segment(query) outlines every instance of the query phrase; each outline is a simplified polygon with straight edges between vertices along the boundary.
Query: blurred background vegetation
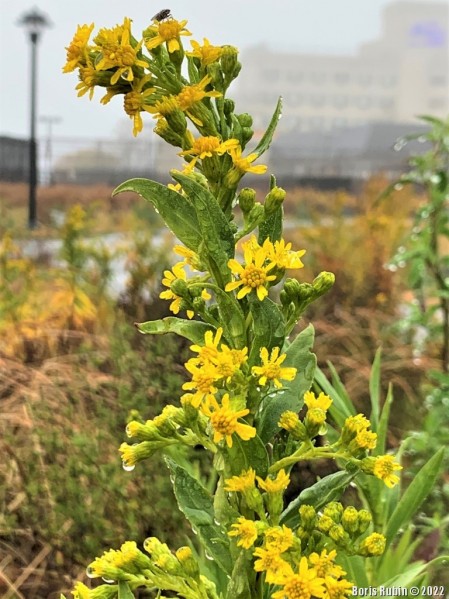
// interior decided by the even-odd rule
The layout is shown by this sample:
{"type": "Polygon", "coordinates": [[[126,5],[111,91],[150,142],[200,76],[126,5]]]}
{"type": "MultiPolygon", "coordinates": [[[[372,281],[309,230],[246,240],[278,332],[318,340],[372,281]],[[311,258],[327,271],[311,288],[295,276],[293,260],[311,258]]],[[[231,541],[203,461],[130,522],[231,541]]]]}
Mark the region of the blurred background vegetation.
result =
{"type": "MultiPolygon", "coordinates": [[[[1,241],[0,246],[0,445],[5,458],[0,465],[0,560],[5,578],[0,584],[4,598],[55,599],[77,579],[85,579],[85,565],[104,550],[132,538],[141,544],[146,536],[157,535],[174,546],[185,544],[189,532],[176,508],[165,466],[158,458],[131,473],[122,470],[118,451],[130,413],[137,411],[144,419],[154,417],[166,403],[177,401],[185,375],[182,365],[189,355],[188,344],[173,337],[143,337],[132,324],[168,315],[168,303],[158,299],[163,270],[173,263],[171,250],[174,240],[166,237],[157,215],[136,195],[110,199],[111,188],[56,186],[39,189],[40,228],[32,232],[25,231],[26,187],[19,184],[0,184],[1,241]]],[[[398,328],[398,323],[409,315],[415,296],[409,280],[411,264],[393,259],[399,253],[417,214],[428,201],[424,186],[409,185],[378,201],[389,182],[381,177],[371,179],[356,193],[299,188],[290,189],[285,203],[286,237],[297,248],[306,248],[305,268],[296,273],[300,281],[310,281],[323,269],[336,273],[335,288],[310,308],[299,325],[300,330],[312,321],[316,329],[315,351],[321,368],[330,375],[328,361],[333,364],[357,409],[368,414],[370,369],[378,346],[382,346],[382,383],[384,394],[392,382],[394,395],[389,438],[390,448],[414,430],[404,459],[411,464],[426,461],[424,429],[430,434],[437,423],[428,419],[429,369],[440,370],[439,342],[423,343],[424,326],[398,328]]],[[[427,561],[448,544],[443,516],[448,511],[448,472],[415,522],[422,539],[416,551],[427,561]]],[[[205,473],[199,452],[193,454],[193,468],[205,473]]],[[[449,434],[440,419],[440,434],[449,434]]]]}

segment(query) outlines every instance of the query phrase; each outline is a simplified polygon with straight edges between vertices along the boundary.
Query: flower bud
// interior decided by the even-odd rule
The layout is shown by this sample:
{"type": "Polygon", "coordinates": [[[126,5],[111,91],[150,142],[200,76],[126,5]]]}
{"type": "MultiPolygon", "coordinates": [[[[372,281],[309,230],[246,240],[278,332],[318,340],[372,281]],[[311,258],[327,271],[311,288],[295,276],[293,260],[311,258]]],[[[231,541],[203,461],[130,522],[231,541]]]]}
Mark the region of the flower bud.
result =
{"type": "Polygon", "coordinates": [[[306,530],[313,530],[315,526],[317,518],[316,510],[313,506],[309,505],[300,505],[299,512],[301,520],[302,527],[306,530]]]}
{"type": "Polygon", "coordinates": [[[178,108],[171,112],[166,115],[166,120],[173,132],[182,136],[185,132],[187,128],[187,121],[184,113],[178,108]]]}
{"type": "Polygon", "coordinates": [[[364,509],[363,509],[358,512],[359,533],[361,534],[365,532],[368,528],[372,521],[372,516],[370,512],[364,509]]]}
{"type": "Polygon", "coordinates": [[[265,199],[265,210],[267,215],[273,214],[282,204],[286,196],[285,190],[279,187],[274,187],[267,195],[265,199]]]}
{"type": "Polygon", "coordinates": [[[252,127],[253,121],[253,119],[251,115],[247,113],[243,113],[236,116],[242,128],[248,128],[252,127]]]}
{"type": "Polygon", "coordinates": [[[366,557],[382,555],[384,553],[386,544],[386,539],[383,534],[377,533],[373,533],[365,538],[360,545],[359,554],[366,557]]]}
{"type": "Polygon", "coordinates": [[[228,116],[234,112],[235,108],[235,102],[231,99],[227,98],[225,99],[224,100],[224,107],[223,105],[224,113],[227,117],[228,116]]]}
{"type": "Polygon", "coordinates": [[[176,552],[176,556],[181,566],[183,572],[189,576],[193,578],[198,579],[200,573],[198,565],[193,555],[192,551],[189,546],[185,546],[180,548],[176,552]]]}
{"type": "Polygon", "coordinates": [[[165,118],[160,118],[157,122],[156,126],[154,127],[153,131],[168,143],[176,147],[183,147],[183,138],[178,133],[174,132],[169,125],[165,118]]]}
{"type": "Polygon", "coordinates": [[[335,283],[335,275],[330,272],[323,271],[315,278],[312,284],[316,295],[316,297],[320,296],[327,292],[335,283]]]}
{"type": "Polygon", "coordinates": [[[299,419],[298,415],[292,411],[286,411],[281,414],[278,426],[282,428],[290,433],[294,439],[299,440],[304,440],[308,437],[303,423],[299,419]]]}
{"type": "Polygon", "coordinates": [[[344,508],[340,502],[335,502],[335,501],[327,504],[323,511],[323,514],[331,518],[335,523],[340,523],[344,508]]]}
{"type": "Polygon", "coordinates": [[[221,65],[226,79],[231,80],[236,77],[235,73],[238,68],[238,50],[235,46],[226,45],[222,47],[222,54],[220,60],[221,65]]]}
{"type": "Polygon", "coordinates": [[[342,545],[346,544],[349,540],[348,536],[343,527],[344,526],[338,525],[333,525],[328,532],[329,537],[336,543],[342,545]]]}
{"type": "Polygon", "coordinates": [[[207,75],[211,78],[211,82],[214,88],[218,91],[223,92],[224,88],[224,82],[222,68],[218,62],[215,62],[207,66],[207,75]]]}
{"type": "Polygon", "coordinates": [[[186,298],[190,300],[190,297],[187,283],[182,279],[176,279],[171,283],[170,287],[171,291],[178,296],[184,298],[186,298]]]}
{"type": "Polygon", "coordinates": [[[358,514],[357,510],[353,506],[349,506],[345,508],[342,516],[341,523],[345,531],[349,533],[357,533],[359,525],[358,514]]]}
{"type": "Polygon", "coordinates": [[[244,214],[249,213],[255,204],[256,195],[256,191],[251,188],[243,188],[240,192],[238,196],[238,200],[239,206],[244,214]]]}

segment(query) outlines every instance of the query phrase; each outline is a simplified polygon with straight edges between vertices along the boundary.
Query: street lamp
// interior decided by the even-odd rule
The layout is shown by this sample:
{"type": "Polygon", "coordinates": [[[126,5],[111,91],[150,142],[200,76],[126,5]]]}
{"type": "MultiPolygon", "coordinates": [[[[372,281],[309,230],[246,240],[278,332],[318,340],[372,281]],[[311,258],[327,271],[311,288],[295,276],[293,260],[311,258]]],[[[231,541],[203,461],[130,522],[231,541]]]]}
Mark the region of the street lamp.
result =
{"type": "Polygon", "coordinates": [[[18,25],[23,27],[28,34],[31,45],[31,78],[30,101],[30,129],[29,152],[29,208],[28,225],[30,229],[34,229],[37,224],[36,197],[37,178],[37,153],[36,130],[36,86],[37,58],[37,46],[40,36],[45,28],[51,26],[50,20],[36,8],[33,8],[19,19],[18,25]]]}

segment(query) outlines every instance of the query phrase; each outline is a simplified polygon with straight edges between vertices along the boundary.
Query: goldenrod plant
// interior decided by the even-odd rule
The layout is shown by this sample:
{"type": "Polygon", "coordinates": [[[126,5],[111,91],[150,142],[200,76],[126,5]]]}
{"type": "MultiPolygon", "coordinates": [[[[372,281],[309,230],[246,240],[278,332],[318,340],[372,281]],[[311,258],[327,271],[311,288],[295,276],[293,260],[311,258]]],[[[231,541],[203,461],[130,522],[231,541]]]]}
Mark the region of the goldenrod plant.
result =
{"type": "Polygon", "coordinates": [[[170,171],[174,183],[167,186],[147,179],[134,179],[119,186],[113,194],[132,190],[151,203],[180,243],[174,249],[180,260],[164,272],[162,298],[168,300],[173,316],[137,325],[142,334],[177,334],[191,342],[192,357],[185,364],[189,379],[180,390],[179,404],[166,406],[153,420],[132,419],[125,428],[130,441],[119,446],[124,469],[131,470],[158,451],[164,453],[178,505],[198,537],[188,545],[171,549],[163,540],[151,536],[139,547],[137,541],[128,541],[91,561],[86,575],[104,582],[92,590],[79,581],[72,592],[76,599],[130,599],[143,588],[160,598],[175,596],[187,599],[308,599],[312,597],[335,599],[351,596],[355,581],[345,564],[373,559],[387,551],[395,535],[386,536],[368,508],[343,504],[340,499],[351,481],[380,480],[388,489],[398,486],[401,467],[393,455],[376,451],[379,434],[363,414],[347,414],[327,441],[327,418],[334,402],[328,394],[311,392],[316,363],[311,325],[295,336],[294,329],[307,306],[332,287],[334,276],[323,271],[310,284],[285,275],[302,267],[303,249],[295,249],[282,238],[284,193],[272,175],[264,203],[257,202],[255,189],[238,187],[246,173],[263,174],[268,168],[258,161],[269,146],[282,111],[280,99],[265,133],[250,152],[246,149],[253,136],[251,115],[237,113],[226,92],[241,70],[236,47],[191,41],[191,51],[185,51],[182,39],[191,36],[185,20],[178,21],[166,10],[156,15],[139,40],[132,35],[130,18],[111,29],[102,28],[90,42],[94,25],[81,25],[67,49],[65,72],[79,70],[78,94],[92,97],[97,86],[107,90],[100,102],[106,104],[116,96],[123,96],[125,111],[132,120],[135,136],[142,131],[145,112],[156,119],[155,133],[178,149],[184,160],[184,169],[170,171]],[[319,459],[333,460],[341,470],[316,482],[286,506],[284,498],[292,469],[298,464],[319,459]],[[211,456],[214,485],[206,485],[186,467],[184,448],[201,448],[211,456]]]}

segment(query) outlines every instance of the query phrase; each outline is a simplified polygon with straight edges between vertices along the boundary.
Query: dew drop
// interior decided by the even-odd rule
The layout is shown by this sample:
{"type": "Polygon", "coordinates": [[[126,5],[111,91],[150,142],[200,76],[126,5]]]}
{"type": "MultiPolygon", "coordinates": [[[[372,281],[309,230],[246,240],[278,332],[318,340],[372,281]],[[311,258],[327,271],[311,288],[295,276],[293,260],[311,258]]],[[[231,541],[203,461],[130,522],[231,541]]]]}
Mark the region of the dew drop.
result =
{"type": "Polygon", "coordinates": [[[91,578],[95,578],[95,574],[93,568],[90,566],[89,565],[86,569],[86,573],[87,577],[91,578]]]}
{"type": "Polygon", "coordinates": [[[396,272],[397,270],[397,266],[394,264],[389,264],[388,267],[387,267],[390,272],[396,272]]]}
{"type": "Polygon", "coordinates": [[[406,262],[402,260],[398,262],[398,267],[400,268],[404,268],[406,266],[406,262]]]}
{"type": "Polygon", "coordinates": [[[401,191],[404,187],[404,185],[400,183],[396,183],[394,186],[394,190],[399,191],[401,191]]]}
{"type": "Polygon", "coordinates": [[[127,471],[128,472],[133,471],[135,469],[135,465],[129,465],[124,462],[122,462],[122,466],[123,470],[127,471]]]}
{"type": "Polygon", "coordinates": [[[110,584],[112,584],[116,582],[112,579],[108,579],[104,577],[102,577],[102,579],[105,583],[110,584]]]}
{"type": "Polygon", "coordinates": [[[406,249],[404,246],[400,246],[397,251],[400,255],[401,254],[405,253],[406,249]]]}
{"type": "Polygon", "coordinates": [[[215,560],[214,559],[211,555],[206,552],[205,553],[206,560],[207,559],[211,561],[215,560]]]}

